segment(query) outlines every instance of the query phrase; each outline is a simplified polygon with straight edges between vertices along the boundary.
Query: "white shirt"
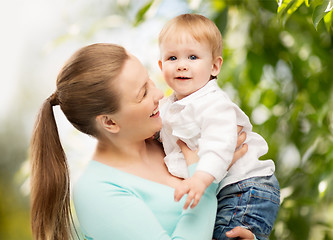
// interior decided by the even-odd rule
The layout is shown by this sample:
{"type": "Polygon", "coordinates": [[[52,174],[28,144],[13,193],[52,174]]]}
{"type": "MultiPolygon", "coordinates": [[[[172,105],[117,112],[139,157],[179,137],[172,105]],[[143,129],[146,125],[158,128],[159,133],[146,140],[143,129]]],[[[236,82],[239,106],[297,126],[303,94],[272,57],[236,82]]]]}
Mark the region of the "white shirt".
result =
{"type": "Polygon", "coordinates": [[[261,136],[256,133],[252,132],[252,126],[246,114],[235,104],[230,100],[226,93],[219,88],[216,79],[212,79],[205,86],[188,96],[176,102],[174,94],[162,101],[160,110],[163,124],[160,134],[166,156],[165,161],[170,173],[178,177],[187,178],[189,177],[185,160],[176,142],[179,138],[186,143],[192,150],[199,148],[198,155],[200,159],[196,170],[207,172],[215,177],[215,182],[220,182],[219,190],[225,186],[251,177],[266,176],[272,175],[275,170],[275,166],[272,160],[259,161],[259,157],[267,153],[268,149],[267,143],[261,136]],[[228,167],[232,160],[237,140],[237,125],[243,126],[243,131],[247,132],[247,140],[244,142],[248,144],[248,152],[240,159],[227,171],[228,167]]]}

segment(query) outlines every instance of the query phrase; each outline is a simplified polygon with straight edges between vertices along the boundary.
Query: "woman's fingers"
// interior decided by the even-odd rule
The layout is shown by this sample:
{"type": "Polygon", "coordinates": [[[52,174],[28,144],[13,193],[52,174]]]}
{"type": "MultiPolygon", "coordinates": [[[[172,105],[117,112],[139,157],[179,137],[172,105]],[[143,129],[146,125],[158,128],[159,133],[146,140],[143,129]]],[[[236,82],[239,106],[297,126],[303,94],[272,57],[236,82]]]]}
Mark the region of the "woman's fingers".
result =
{"type": "Polygon", "coordinates": [[[238,135],[237,140],[236,149],[238,148],[245,142],[246,138],[246,134],[247,133],[243,132],[242,133],[238,135]]]}
{"type": "Polygon", "coordinates": [[[242,157],[243,157],[248,150],[248,146],[247,144],[243,144],[243,145],[235,150],[232,161],[227,170],[228,171],[235,162],[242,157]]]}
{"type": "Polygon", "coordinates": [[[230,238],[234,238],[246,240],[253,240],[254,238],[254,236],[252,232],[242,227],[238,226],[233,229],[227,232],[226,231],[226,236],[230,238]]]}
{"type": "Polygon", "coordinates": [[[241,132],[243,129],[243,127],[237,125],[237,134],[238,132],[236,147],[233,157],[232,161],[227,170],[229,170],[234,163],[239,159],[244,156],[248,149],[248,148],[247,144],[244,144],[245,141],[247,136],[245,132],[241,132]]]}
{"type": "Polygon", "coordinates": [[[238,136],[243,129],[243,126],[237,125],[237,130],[238,136]]]}
{"type": "Polygon", "coordinates": [[[235,161],[244,156],[245,154],[248,150],[248,146],[247,144],[243,144],[242,146],[235,151],[234,157],[235,161]]]}

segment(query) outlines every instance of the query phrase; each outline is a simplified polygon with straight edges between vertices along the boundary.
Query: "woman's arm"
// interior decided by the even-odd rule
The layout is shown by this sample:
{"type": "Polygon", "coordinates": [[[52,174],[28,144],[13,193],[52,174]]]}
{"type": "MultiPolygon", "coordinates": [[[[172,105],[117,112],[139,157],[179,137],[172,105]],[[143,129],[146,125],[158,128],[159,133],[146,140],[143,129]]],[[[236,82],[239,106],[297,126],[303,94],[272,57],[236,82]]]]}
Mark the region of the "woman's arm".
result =
{"type": "Polygon", "coordinates": [[[211,200],[215,198],[212,196],[204,195],[201,202],[196,209],[192,210],[183,211],[179,218],[178,222],[174,231],[170,237],[166,230],[162,228],[156,217],[143,201],[128,193],[123,193],[119,192],[117,195],[110,198],[108,203],[104,202],[106,205],[100,203],[97,210],[99,214],[93,214],[87,217],[88,222],[85,223],[91,226],[87,229],[87,239],[103,240],[114,239],[126,239],[147,240],[154,239],[159,240],[182,239],[194,240],[211,239],[216,212],[216,202],[211,200]]]}
{"type": "MultiPolygon", "coordinates": [[[[244,156],[248,149],[248,148],[247,144],[242,144],[245,142],[246,138],[246,133],[242,131],[243,127],[241,126],[237,126],[237,134],[238,132],[237,142],[235,150],[232,161],[228,168],[228,171],[232,165],[239,159],[244,156]]],[[[197,154],[199,150],[193,151],[189,148],[187,146],[183,141],[179,140],[178,139],[177,143],[183,153],[188,166],[198,162],[199,158],[197,154]]]]}
{"type": "MultiPolygon", "coordinates": [[[[212,237],[215,221],[216,216],[217,204],[216,194],[217,184],[213,183],[206,190],[199,203],[195,208],[191,209],[183,210],[180,220],[177,225],[176,229],[173,235],[177,239],[199,239],[197,240],[211,239],[212,237]],[[183,237],[180,236],[187,236],[183,237]]],[[[191,176],[194,172],[197,165],[194,164],[189,167],[191,176]]]]}
{"type": "MultiPolygon", "coordinates": [[[[110,239],[125,239],[148,240],[152,239],[161,240],[171,239],[196,240],[211,239],[215,220],[217,204],[216,196],[216,186],[213,186],[207,190],[196,209],[182,210],[182,203],[176,203],[173,201],[172,188],[170,191],[169,199],[163,197],[164,201],[160,203],[157,207],[164,210],[163,216],[156,216],[152,210],[146,203],[144,197],[138,189],[124,188],[116,183],[100,181],[95,176],[91,180],[89,175],[84,175],[77,183],[74,192],[74,198],[75,206],[80,224],[86,239],[93,239],[97,240],[110,239]],[[162,218],[169,218],[168,214],[177,214],[170,218],[172,223],[169,229],[164,229],[160,222],[162,218]],[[172,208],[174,212],[170,213],[167,208],[172,208]],[[176,216],[179,211],[179,217],[176,216]]],[[[160,189],[154,190],[153,184],[150,195],[151,198],[160,193],[160,189]]],[[[190,171],[194,171],[196,165],[192,165],[190,171]]]]}

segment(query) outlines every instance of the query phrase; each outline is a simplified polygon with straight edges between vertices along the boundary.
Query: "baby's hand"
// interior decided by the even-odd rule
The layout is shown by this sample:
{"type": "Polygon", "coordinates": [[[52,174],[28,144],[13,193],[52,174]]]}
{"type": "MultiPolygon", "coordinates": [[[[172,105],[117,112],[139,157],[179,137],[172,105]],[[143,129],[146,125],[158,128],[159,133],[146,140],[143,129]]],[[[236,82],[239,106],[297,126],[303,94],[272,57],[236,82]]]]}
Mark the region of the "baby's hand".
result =
{"type": "Polygon", "coordinates": [[[184,194],[188,194],[186,201],[184,205],[184,209],[187,209],[190,205],[191,203],[191,208],[194,208],[199,202],[207,187],[213,182],[215,178],[211,175],[205,172],[200,171],[196,171],[193,176],[185,180],[175,189],[175,193],[174,197],[175,201],[179,201],[184,195],[184,194]]]}

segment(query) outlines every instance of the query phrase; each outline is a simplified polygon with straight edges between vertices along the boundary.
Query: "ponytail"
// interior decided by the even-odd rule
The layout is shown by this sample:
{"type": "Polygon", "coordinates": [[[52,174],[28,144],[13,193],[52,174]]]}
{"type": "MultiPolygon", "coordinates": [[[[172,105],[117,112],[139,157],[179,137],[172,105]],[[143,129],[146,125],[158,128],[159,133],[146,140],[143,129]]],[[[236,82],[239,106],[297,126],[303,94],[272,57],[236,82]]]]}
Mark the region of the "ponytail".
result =
{"type": "Polygon", "coordinates": [[[52,107],[59,104],[56,94],[52,94],[43,104],[36,121],[31,141],[31,157],[32,161],[31,184],[31,223],[34,239],[39,240],[66,240],[72,238],[71,228],[72,218],[70,207],[70,186],[68,165],[64,151],[61,145],[52,107]]]}
{"type": "Polygon", "coordinates": [[[70,226],[74,227],[70,207],[70,189],[69,172],[65,154],[61,145],[55,120],[52,107],[58,105],[71,124],[80,131],[87,134],[98,138],[99,132],[95,125],[96,115],[113,113],[119,110],[119,96],[112,83],[116,79],[129,56],[124,48],[118,45],[102,43],[89,45],[78,50],[64,65],[57,78],[57,91],[44,102],[37,118],[31,142],[32,173],[31,178],[31,221],[33,237],[37,240],[67,240],[73,238],[70,226]]]}

